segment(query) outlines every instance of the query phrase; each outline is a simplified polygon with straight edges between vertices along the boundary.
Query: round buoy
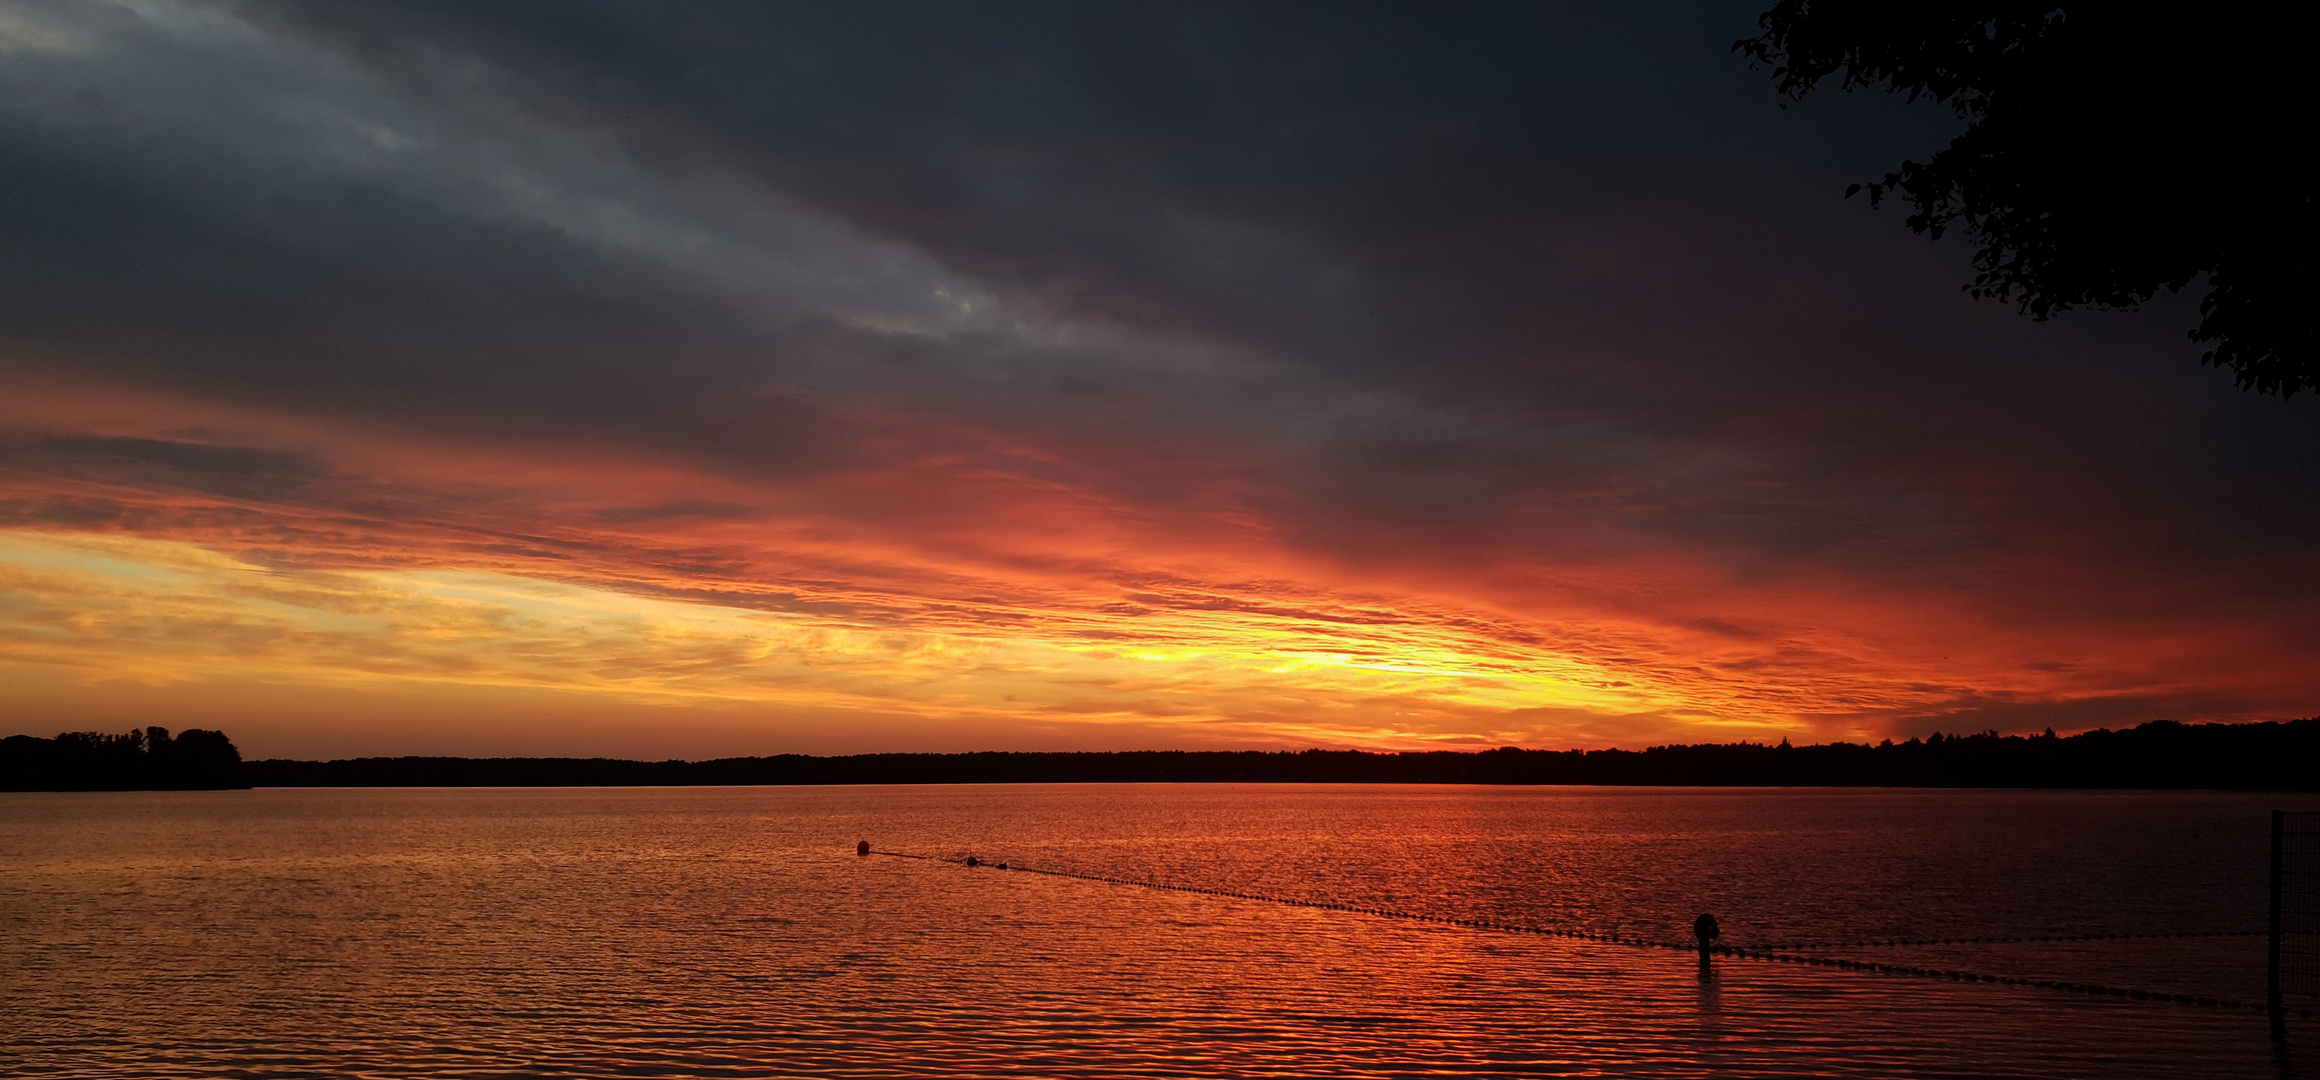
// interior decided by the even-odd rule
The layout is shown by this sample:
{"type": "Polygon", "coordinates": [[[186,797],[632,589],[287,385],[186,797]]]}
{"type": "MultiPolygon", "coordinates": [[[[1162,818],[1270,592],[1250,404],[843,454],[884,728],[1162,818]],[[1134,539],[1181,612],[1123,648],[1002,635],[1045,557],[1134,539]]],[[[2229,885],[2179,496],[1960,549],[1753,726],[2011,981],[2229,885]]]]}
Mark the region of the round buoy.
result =
{"type": "Polygon", "coordinates": [[[865,857],[871,853],[871,847],[867,840],[858,841],[857,850],[858,857],[865,857]]]}

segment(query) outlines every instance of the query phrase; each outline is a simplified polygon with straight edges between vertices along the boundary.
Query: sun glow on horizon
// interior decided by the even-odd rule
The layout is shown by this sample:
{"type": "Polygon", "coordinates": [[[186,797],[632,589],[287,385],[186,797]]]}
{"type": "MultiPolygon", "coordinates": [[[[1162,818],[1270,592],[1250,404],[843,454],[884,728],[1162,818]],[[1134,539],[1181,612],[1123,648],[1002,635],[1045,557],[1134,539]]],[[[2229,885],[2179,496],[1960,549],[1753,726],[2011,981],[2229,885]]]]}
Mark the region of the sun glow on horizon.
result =
{"type": "MultiPolygon", "coordinates": [[[[901,717],[945,729],[983,731],[994,748],[1010,745],[1027,729],[1173,731],[1194,742],[1394,748],[1638,744],[1654,740],[1861,736],[1868,725],[1817,722],[1811,710],[1906,706],[1952,693],[1904,669],[1810,659],[1813,683],[1757,674],[1767,657],[1808,648],[1803,640],[1775,641],[1711,669],[1712,655],[1644,622],[1530,620],[1447,597],[1352,595],[1274,575],[1255,585],[1158,585],[1150,573],[1110,589],[1065,575],[986,582],[984,606],[883,593],[877,603],[821,601],[752,608],[746,581],[696,581],[695,597],[600,568],[560,580],[412,548],[393,567],[306,565],[279,550],[229,554],[212,545],[133,534],[0,530],[0,662],[65,671],[98,699],[119,683],[164,688],[234,683],[256,714],[267,711],[268,686],[304,686],[372,694],[425,685],[449,700],[510,689],[731,714],[777,752],[802,718],[901,717]]],[[[890,580],[958,578],[965,568],[924,566],[861,573],[890,580]]],[[[493,705],[476,696],[471,721],[489,727],[493,705]]],[[[2031,672],[2053,694],[2061,677],[2031,672]]]]}
{"type": "Polygon", "coordinates": [[[1482,717],[1542,709],[1585,711],[1610,717],[1655,711],[1659,704],[1641,694],[1587,685],[1607,677],[1575,658],[1543,656],[1527,664],[1467,656],[1443,645],[1396,656],[1398,644],[1425,633],[1406,626],[1369,641],[1338,627],[1336,637],[1363,649],[1318,651],[1313,628],[1249,628],[1230,614],[1182,613],[1153,628],[1169,647],[904,627],[639,596],[577,584],[493,572],[432,570],[307,570],[265,566],[183,542],[113,536],[0,532],[0,591],[13,600],[4,658],[80,670],[90,678],[168,685],[211,679],[223,663],[243,677],[353,685],[414,680],[444,684],[543,688],[730,708],[869,709],[968,723],[1065,716],[1080,724],[1129,719],[1230,726],[1245,735],[1393,746],[1473,741],[1469,728],[1482,717]]]}

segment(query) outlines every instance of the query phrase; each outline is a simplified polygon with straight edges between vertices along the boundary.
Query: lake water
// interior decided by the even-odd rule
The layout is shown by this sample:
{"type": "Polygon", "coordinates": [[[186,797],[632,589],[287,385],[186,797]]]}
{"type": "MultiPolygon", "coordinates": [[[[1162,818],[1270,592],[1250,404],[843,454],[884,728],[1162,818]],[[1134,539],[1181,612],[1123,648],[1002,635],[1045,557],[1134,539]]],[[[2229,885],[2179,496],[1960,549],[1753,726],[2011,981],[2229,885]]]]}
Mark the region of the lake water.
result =
{"type": "MultiPolygon", "coordinates": [[[[702,789],[350,789],[0,795],[0,1074],[87,1077],[978,1076],[1376,1076],[1451,1075],[2249,1077],[2320,1075],[2315,1021],[2292,1017],[2283,1042],[2258,1012],[1725,957],[1707,980],[1683,952],[854,853],[858,838],[885,849],[1427,915],[1680,942],[1697,911],[1716,912],[1732,945],[2258,931],[2264,926],[2268,810],[2320,809],[2311,795],[1217,785],[1057,785],[702,789]]],[[[1828,948],[1818,954],[2255,1002],[2263,997],[2263,939],[2246,936],[1828,948]]]]}

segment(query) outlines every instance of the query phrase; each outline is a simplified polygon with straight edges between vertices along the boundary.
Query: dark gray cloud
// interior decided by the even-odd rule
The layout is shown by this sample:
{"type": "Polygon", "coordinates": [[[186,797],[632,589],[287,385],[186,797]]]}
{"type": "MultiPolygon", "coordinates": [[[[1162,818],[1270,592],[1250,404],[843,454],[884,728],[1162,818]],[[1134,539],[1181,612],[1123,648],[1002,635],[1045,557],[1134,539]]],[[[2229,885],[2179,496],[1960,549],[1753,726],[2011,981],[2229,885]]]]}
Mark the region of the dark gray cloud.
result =
{"type": "Polygon", "coordinates": [[[2312,593],[2282,576],[2307,563],[2320,513],[2320,444],[2310,403],[2248,398],[2193,364],[2185,306],[2037,324],[1958,296],[1964,251],[1923,241],[1837,192],[1946,134],[1947,117],[1863,96],[1786,110],[1725,51],[1752,24],[1755,5],[1093,5],[468,3],[25,6],[0,73],[0,324],[16,354],[230,400],[465,434],[627,445],[751,477],[843,469],[871,452],[842,412],[860,407],[947,415],[1081,450],[1063,469],[1130,499],[1191,499],[1213,481],[1246,478],[1291,540],[1352,555],[1494,547],[1585,556],[1594,546],[1711,548],[1743,574],[1808,560],[1934,583],[1971,574],[2048,575],[2044,549],[2094,552],[2087,565],[2193,577],[2211,595],[2312,593]],[[1240,459],[1153,461],[1170,439],[1253,447],[1240,459]]]}
{"type": "MultiPolygon", "coordinates": [[[[81,478],[136,486],[279,501],[296,499],[311,482],[327,474],[327,467],[312,455],[250,447],[127,437],[64,436],[0,444],[0,470],[46,477],[81,478]]],[[[118,516],[118,508],[103,500],[68,500],[50,504],[49,514],[93,513],[107,508],[106,519],[118,516]]]]}
{"type": "Polygon", "coordinates": [[[597,511],[595,516],[602,521],[617,523],[634,523],[660,521],[677,518],[735,519],[748,516],[753,512],[751,508],[737,504],[700,500],[679,500],[651,506],[621,507],[607,508],[597,511]]]}
{"type": "Polygon", "coordinates": [[[113,525],[128,516],[128,510],[122,504],[110,499],[61,497],[44,499],[0,499],[0,525],[16,527],[88,527],[113,525]]]}

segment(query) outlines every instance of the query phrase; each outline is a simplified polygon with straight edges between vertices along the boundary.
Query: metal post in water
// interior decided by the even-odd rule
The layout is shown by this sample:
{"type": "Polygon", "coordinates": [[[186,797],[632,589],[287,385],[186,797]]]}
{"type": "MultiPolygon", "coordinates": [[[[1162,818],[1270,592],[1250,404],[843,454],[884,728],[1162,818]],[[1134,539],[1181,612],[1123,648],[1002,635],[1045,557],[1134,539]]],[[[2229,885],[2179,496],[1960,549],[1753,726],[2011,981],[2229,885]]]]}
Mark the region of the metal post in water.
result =
{"type": "Polygon", "coordinates": [[[2267,1010],[2275,1019],[2283,1015],[2281,976],[2283,937],[2283,922],[2282,915],[2285,824],[2283,811],[2274,809],[2271,819],[2268,935],[2267,1010]]]}

